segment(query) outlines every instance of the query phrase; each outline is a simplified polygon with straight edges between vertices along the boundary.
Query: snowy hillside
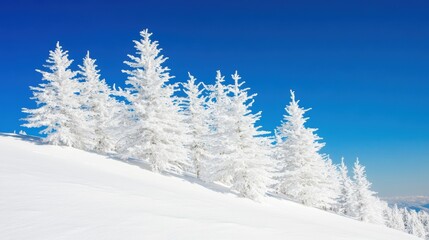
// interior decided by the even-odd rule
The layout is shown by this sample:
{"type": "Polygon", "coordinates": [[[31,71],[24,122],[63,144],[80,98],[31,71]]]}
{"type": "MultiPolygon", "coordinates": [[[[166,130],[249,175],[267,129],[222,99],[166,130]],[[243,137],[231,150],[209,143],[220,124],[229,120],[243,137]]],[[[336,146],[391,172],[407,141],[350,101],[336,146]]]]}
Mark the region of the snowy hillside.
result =
{"type": "Polygon", "coordinates": [[[0,240],[17,239],[170,239],[384,239],[419,239],[407,234],[381,226],[361,222],[284,200],[273,198],[264,198],[261,203],[238,197],[222,187],[207,186],[189,179],[153,173],[140,166],[71,148],[37,144],[37,139],[1,134],[0,139],[0,240]]]}

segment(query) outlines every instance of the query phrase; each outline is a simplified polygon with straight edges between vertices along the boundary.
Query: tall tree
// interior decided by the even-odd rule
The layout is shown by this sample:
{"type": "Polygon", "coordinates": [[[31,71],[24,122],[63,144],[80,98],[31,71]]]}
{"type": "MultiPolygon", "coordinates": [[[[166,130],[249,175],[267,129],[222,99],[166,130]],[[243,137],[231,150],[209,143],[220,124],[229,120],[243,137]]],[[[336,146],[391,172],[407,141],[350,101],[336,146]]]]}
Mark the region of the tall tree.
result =
{"type": "Polygon", "coordinates": [[[110,87],[106,83],[104,79],[100,79],[100,74],[94,59],[90,58],[89,50],[83,61],[83,65],[79,65],[80,70],[79,72],[82,77],[80,96],[82,100],[82,107],[85,113],[86,123],[89,129],[91,129],[91,135],[89,140],[88,149],[103,153],[105,153],[113,150],[116,140],[114,136],[114,130],[117,126],[117,114],[120,106],[116,99],[112,97],[112,92],[110,87]]]}
{"type": "Polygon", "coordinates": [[[299,101],[295,101],[295,94],[291,90],[291,102],[285,109],[287,114],[285,115],[281,126],[277,128],[276,135],[277,142],[276,145],[276,156],[278,160],[280,176],[278,178],[277,191],[284,194],[288,197],[307,205],[327,209],[331,209],[335,205],[338,194],[336,186],[337,183],[333,182],[331,177],[332,169],[330,169],[328,157],[319,152],[325,144],[318,142],[322,139],[314,133],[318,129],[306,128],[305,124],[308,119],[303,116],[307,111],[299,106],[299,101]]]}
{"type": "Polygon", "coordinates": [[[133,157],[148,162],[154,171],[160,171],[169,170],[177,172],[181,172],[187,163],[187,152],[184,146],[186,142],[186,130],[183,117],[179,112],[180,108],[175,100],[174,93],[177,89],[177,85],[167,83],[172,78],[169,73],[169,68],[161,65],[168,59],[159,54],[161,50],[158,46],[158,42],[150,40],[151,34],[147,29],[140,32],[142,39],[139,41],[134,41],[137,52],[136,56],[128,55],[131,60],[125,62],[132,70],[123,70],[128,76],[126,83],[128,86],[125,90],[124,94],[129,104],[131,115],[131,126],[124,130],[125,136],[118,142],[118,149],[124,157],[133,157]]]}
{"type": "Polygon", "coordinates": [[[184,105],[185,121],[187,123],[189,130],[189,153],[197,178],[201,178],[201,174],[205,173],[205,165],[207,162],[209,153],[207,149],[209,145],[208,139],[210,130],[208,124],[207,98],[204,94],[205,88],[202,82],[196,83],[196,78],[189,73],[189,80],[183,84],[182,83],[185,95],[184,105]]]}
{"type": "Polygon", "coordinates": [[[375,195],[376,193],[369,188],[371,188],[371,184],[367,179],[365,170],[364,166],[360,164],[359,160],[357,159],[354,165],[353,173],[354,172],[353,178],[354,180],[354,196],[355,202],[353,211],[356,218],[362,221],[380,224],[384,224],[383,213],[383,209],[379,199],[375,195]]]}
{"type": "Polygon", "coordinates": [[[55,50],[49,52],[49,56],[46,67],[49,71],[35,70],[41,74],[44,82],[35,87],[29,87],[33,92],[33,98],[39,107],[34,109],[23,108],[22,111],[28,115],[23,120],[27,122],[22,126],[30,128],[42,128],[40,133],[46,135],[44,141],[57,145],[64,145],[82,148],[88,143],[84,141],[87,139],[88,129],[85,129],[85,121],[83,111],[82,112],[78,94],[78,83],[76,79],[77,73],[69,69],[73,61],[68,58],[68,51],[63,51],[58,41],[55,50]]]}

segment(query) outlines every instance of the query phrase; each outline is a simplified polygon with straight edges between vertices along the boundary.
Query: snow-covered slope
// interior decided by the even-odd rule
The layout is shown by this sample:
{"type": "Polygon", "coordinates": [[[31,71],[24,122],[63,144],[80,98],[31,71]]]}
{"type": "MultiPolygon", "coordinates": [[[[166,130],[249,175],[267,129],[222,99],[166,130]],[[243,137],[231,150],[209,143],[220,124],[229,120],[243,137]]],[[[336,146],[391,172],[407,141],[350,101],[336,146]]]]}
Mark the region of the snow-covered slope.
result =
{"type": "Polygon", "coordinates": [[[191,180],[172,176],[153,173],[141,167],[102,156],[66,147],[52,146],[38,144],[37,140],[15,136],[9,136],[2,134],[0,138],[0,239],[44,239],[119,239],[123,240],[134,239],[381,239],[385,240],[406,239],[417,239],[410,235],[381,226],[364,223],[284,200],[273,198],[266,198],[260,203],[238,197],[224,188],[212,186],[209,188],[191,180]]]}

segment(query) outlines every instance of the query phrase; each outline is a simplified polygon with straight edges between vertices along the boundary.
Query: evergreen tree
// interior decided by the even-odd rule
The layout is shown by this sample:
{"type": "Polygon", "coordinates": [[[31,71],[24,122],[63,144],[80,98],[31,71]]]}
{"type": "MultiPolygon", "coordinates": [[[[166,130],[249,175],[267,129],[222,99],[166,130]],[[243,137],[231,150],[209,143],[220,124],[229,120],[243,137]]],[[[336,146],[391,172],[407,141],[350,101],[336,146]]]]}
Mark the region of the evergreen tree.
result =
{"type": "Polygon", "coordinates": [[[28,115],[24,120],[27,122],[22,126],[30,128],[42,128],[40,133],[46,136],[44,140],[49,143],[56,145],[64,145],[79,148],[85,148],[87,139],[88,129],[85,129],[85,121],[79,98],[78,83],[76,77],[77,73],[69,69],[70,66],[74,60],[69,60],[67,51],[63,51],[58,41],[55,50],[50,52],[46,67],[49,71],[36,70],[42,74],[44,82],[35,87],[29,87],[33,92],[33,97],[36,101],[38,108],[33,109],[23,108],[22,111],[28,115]]]}
{"type": "Polygon", "coordinates": [[[147,29],[140,32],[142,39],[139,41],[134,41],[137,52],[137,56],[127,55],[132,61],[124,61],[132,70],[122,70],[129,76],[125,83],[129,86],[125,89],[124,95],[129,103],[129,110],[131,113],[130,126],[124,129],[124,136],[118,143],[117,148],[124,157],[133,157],[148,162],[154,171],[158,171],[171,170],[177,172],[181,172],[187,164],[187,152],[184,146],[186,142],[186,130],[183,117],[179,112],[180,108],[175,100],[174,93],[176,90],[176,85],[167,84],[171,78],[168,67],[163,67],[162,64],[168,59],[159,54],[161,50],[158,46],[158,42],[150,40],[151,34],[147,29]]]}
{"type": "Polygon", "coordinates": [[[82,76],[83,82],[81,82],[81,89],[80,94],[82,101],[82,107],[85,113],[86,124],[91,131],[89,142],[87,149],[96,151],[101,153],[105,153],[113,150],[116,142],[113,131],[117,126],[117,116],[120,106],[118,102],[112,96],[112,91],[103,78],[101,81],[99,71],[95,63],[96,59],[91,59],[88,51],[86,56],[83,60],[83,65],[78,67],[82,70],[79,72],[82,76]]]}
{"type": "Polygon", "coordinates": [[[401,231],[405,231],[405,226],[403,218],[403,215],[400,209],[399,210],[396,204],[389,210],[391,210],[390,212],[387,226],[391,228],[396,229],[401,231]]]}
{"type": "Polygon", "coordinates": [[[196,83],[196,78],[189,73],[189,80],[183,84],[184,92],[186,96],[184,101],[185,105],[185,110],[184,110],[186,118],[185,120],[189,128],[189,134],[188,136],[190,140],[189,149],[190,158],[194,168],[197,178],[201,178],[201,174],[204,172],[208,157],[208,151],[207,149],[209,145],[208,139],[209,133],[207,104],[207,97],[203,95],[205,88],[202,82],[196,83]]]}
{"type": "Polygon", "coordinates": [[[338,211],[338,199],[341,193],[340,178],[340,174],[337,165],[333,164],[332,160],[330,159],[329,155],[323,155],[324,157],[325,166],[327,170],[325,173],[326,183],[327,181],[327,186],[325,194],[325,198],[331,198],[332,196],[333,202],[330,207],[326,206],[321,208],[323,208],[328,210],[337,211],[338,211]]]}
{"type": "Polygon", "coordinates": [[[374,195],[377,194],[370,189],[371,185],[366,176],[365,167],[361,165],[358,159],[357,159],[354,165],[354,177],[353,175],[354,183],[354,196],[355,204],[354,202],[353,212],[356,218],[360,220],[365,222],[369,222],[379,224],[384,224],[383,213],[383,207],[379,199],[374,195]]]}
{"type": "Polygon", "coordinates": [[[232,160],[234,150],[233,145],[233,141],[230,137],[230,135],[234,130],[234,126],[235,120],[230,117],[232,104],[231,99],[228,95],[230,86],[224,86],[224,77],[219,70],[217,71],[215,84],[207,86],[207,90],[209,91],[208,112],[209,139],[208,144],[208,159],[206,167],[207,172],[205,175],[206,181],[219,181],[228,184],[232,184],[232,168],[230,172],[219,169],[219,166],[223,166],[223,163],[233,163],[233,158],[232,160]]]}
{"type": "Polygon", "coordinates": [[[337,182],[333,181],[331,165],[327,156],[320,153],[319,152],[325,144],[318,142],[322,139],[314,133],[318,129],[306,128],[304,125],[308,119],[304,117],[304,113],[308,111],[300,107],[293,91],[291,91],[291,102],[285,109],[287,113],[281,126],[277,128],[276,135],[277,142],[276,147],[276,158],[278,159],[280,176],[278,178],[277,191],[284,194],[289,197],[306,205],[327,209],[332,209],[335,205],[338,194],[337,182]]]}
{"type": "Polygon", "coordinates": [[[354,201],[353,196],[353,185],[352,181],[348,175],[348,171],[347,167],[344,163],[344,158],[341,159],[341,164],[339,168],[340,190],[340,194],[338,200],[339,208],[339,212],[345,215],[352,216],[354,215],[353,210],[353,205],[354,201]]]}
{"type": "Polygon", "coordinates": [[[376,211],[379,211],[381,214],[381,218],[380,216],[378,224],[381,224],[385,226],[388,226],[389,221],[391,212],[391,210],[387,202],[380,199],[381,198],[376,197],[377,209],[380,209],[376,211]]]}
{"type": "Polygon", "coordinates": [[[405,210],[404,221],[405,221],[406,231],[410,234],[414,235],[421,238],[425,238],[426,234],[425,226],[423,224],[420,220],[418,215],[416,211],[414,210],[405,210]]]}
{"type": "Polygon", "coordinates": [[[401,212],[404,224],[404,231],[408,233],[409,233],[409,227],[410,229],[409,222],[410,214],[408,210],[405,208],[401,208],[400,211],[401,212]]]}
{"type": "Polygon", "coordinates": [[[208,102],[210,134],[209,151],[210,161],[208,165],[208,173],[210,181],[219,181],[231,186],[232,189],[240,193],[241,196],[253,199],[257,199],[264,195],[270,182],[270,176],[269,165],[271,160],[270,156],[270,140],[264,136],[267,132],[262,131],[256,126],[256,122],[260,120],[261,112],[253,114],[251,110],[256,94],[248,95],[248,88],[240,89],[244,82],[239,82],[240,78],[237,73],[232,75],[235,84],[224,86],[224,78],[218,70],[215,85],[207,87],[210,91],[210,101],[208,102]]]}
{"type": "Polygon", "coordinates": [[[248,95],[249,88],[240,89],[245,82],[239,82],[240,77],[236,71],[232,76],[234,83],[230,90],[232,95],[230,116],[234,121],[234,125],[230,127],[232,130],[229,137],[232,141],[234,150],[232,153],[231,162],[221,162],[220,167],[217,169],[232,175],[232,188],[240,193],[243,197],[247,197],[251,199],[257,199],[264,195],[267,191],[267,187],[270,183],[271,179],[270,175],[269,166],[271,164],[270,153],[270,140],[264,136],[270,133],[260,130],[261,126],[256,126],[256,122],[260,120],[261,116],[261,112],[256,113],[252,113],[251,108],[254,102],[254,98],[257,94],[248,95]]]}
{"type": "Polygon", "coordinates": [[[420,222],[422,223],[425,229],[426,235],[426,239],[429,239],[429,214],[423,210],[422,211],[418,211],[420,212],[418,213],[420,222]]]}

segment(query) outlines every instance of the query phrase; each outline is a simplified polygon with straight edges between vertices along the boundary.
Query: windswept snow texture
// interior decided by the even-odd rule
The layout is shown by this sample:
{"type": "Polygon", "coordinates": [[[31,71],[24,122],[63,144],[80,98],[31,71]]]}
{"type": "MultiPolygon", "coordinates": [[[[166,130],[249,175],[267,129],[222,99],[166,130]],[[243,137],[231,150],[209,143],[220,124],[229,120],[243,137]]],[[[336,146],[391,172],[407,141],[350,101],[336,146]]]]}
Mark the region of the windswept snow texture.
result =
{"type": "Polygon", "coordinates": [[[95,154],[71,148],[38,144],[37,139],[0,134],[0,240],[17,239],[81,239],[229,239],[377,239],[384,240],[407,239],[418,239],[410,235],[381,226],[364,223],[284,200],[266,197],[260,203],[239,197],[223,188],[214,186],[208,187],[188,179],[154,173],[138,166],[95,154]]]}

